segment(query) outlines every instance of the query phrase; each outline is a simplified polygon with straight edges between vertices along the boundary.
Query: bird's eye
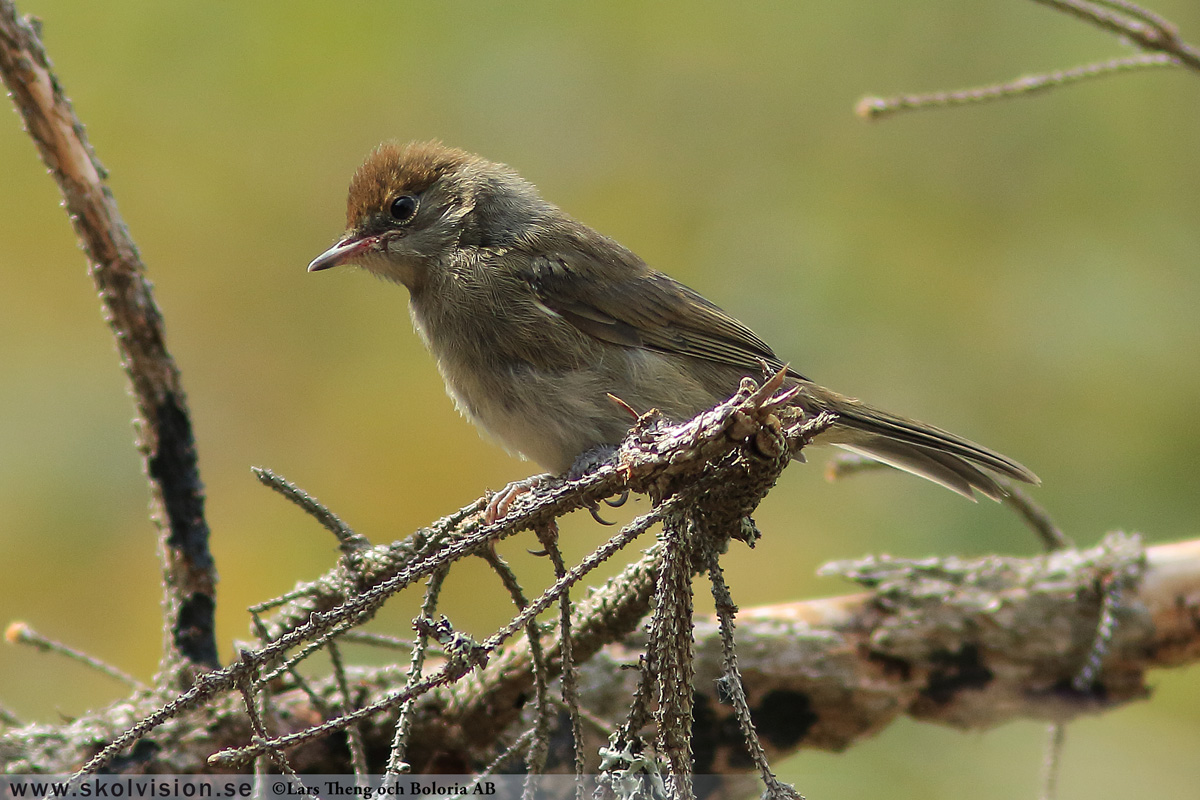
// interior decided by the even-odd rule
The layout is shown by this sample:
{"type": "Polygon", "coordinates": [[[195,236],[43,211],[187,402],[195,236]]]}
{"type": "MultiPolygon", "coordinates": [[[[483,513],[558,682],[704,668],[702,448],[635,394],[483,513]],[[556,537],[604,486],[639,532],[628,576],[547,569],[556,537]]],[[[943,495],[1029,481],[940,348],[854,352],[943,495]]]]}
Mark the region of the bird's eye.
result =
{"type": "Polygon", "coordinates": [[[403,224],[410,222],[414,217],[418,208],[418,200],[414,197],[410,195],[403,195],[394,199],[391,204],[389,211],[392,218],[397,222],[403,224]]]}

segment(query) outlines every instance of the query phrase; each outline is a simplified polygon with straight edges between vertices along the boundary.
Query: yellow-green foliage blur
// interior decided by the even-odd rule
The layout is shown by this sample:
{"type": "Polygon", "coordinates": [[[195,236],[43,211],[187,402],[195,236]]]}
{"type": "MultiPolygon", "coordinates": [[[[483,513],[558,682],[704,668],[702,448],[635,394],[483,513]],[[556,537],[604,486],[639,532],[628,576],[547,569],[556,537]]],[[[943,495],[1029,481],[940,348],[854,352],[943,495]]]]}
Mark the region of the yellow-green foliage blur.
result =
{"type": "MultiPolygon", "coordinates": [[[[1029,99],[866,124],[851,113],[860,96],[965,87],[1128,53],[1116,39],[1030,2],[820,3],[167,3],[156,0],[23,0],[20,10],[43,18],[46,45],[103,164],[153,280],[192,407],[218,567],[221,656],[247,631],[246,608],[325,571],[337,557],[332,537],[252,479],[251,465],[268,465],[310,490],[376,543],[392,540],[534,469],[480,438],[456,413],[408,320],[405,291],[350,269],[307,275],[304,266],[342,231],[347,180],[365,153],[382,139],[438,138],[515,166],[554,202],[708,296],[751,325],[794,365],[823,384],[966,435],[1025,462],[1045,480],[1035,495],[1082,545],[1122,528],[1159,542],[1198,535],[1200,514],[1200,76],[1172,70],[1119,77],[1029,99]]],[[[56,190],[14,115],[0,114],[0,624],[16,618],[145,678],[153,674],[160,651],[158,570],[123,373],[56,190]]],[[[765,538],[754,551],[735,545],[725,564],[742,607],[852,589],[813,573],[826,560],[876,554],[1033,554],[1038,544],[1008,511],[897,473],[826,484],[818,457],[790,469],[757,514],[765,538]]],[[[1025,721],[975,735],[904,721],[842,755],[803,753],[781,767],[809,798],[1005,798],[1034,796],[1044,726],[1025,721]]],[[[1200,669],[1154,674],[1150,701],[1072,725],[1065,754],[1062,797],[1195,798],[1200,788],[1200,669]]],[[[50,655],[0,648],[0,702],[28,719],[52,721],[116,699],[122,688],[50,655]]],[[[467,562],[450,582],[446,609],[459,627],[483,633],[508,612],[502,587],[480,566],[467,562]]],[[[1192,0],[1155,0],[1154,7],[1200,41],[1200,7],[1192,0]]],[[[608,534],[585,516],[564,529],[568,555],[578,557],[608,534]]],[[[532,580],[547,574],[521,540],[505,551],[532,580]]],[[[415,599],[402,597],[380,626],[403,635],[415,599]]]]}

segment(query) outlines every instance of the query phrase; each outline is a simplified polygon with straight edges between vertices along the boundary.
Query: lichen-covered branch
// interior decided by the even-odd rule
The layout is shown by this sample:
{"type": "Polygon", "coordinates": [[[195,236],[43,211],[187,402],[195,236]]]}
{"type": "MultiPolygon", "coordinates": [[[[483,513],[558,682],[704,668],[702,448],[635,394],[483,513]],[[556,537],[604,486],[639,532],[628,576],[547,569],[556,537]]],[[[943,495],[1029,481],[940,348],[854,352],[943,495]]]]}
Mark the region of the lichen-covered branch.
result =
{"type": "MultiPolygon", "coordinates": [[[[1098,547],[1029,558],[935,558],[916,560],[871,559],[831,569],[873,585],[871,592],[743,610],[737,621],[738,664],[759,736],[773,759],[804,747],[840,751],[876,733],[901,716],[966,729],[986,729],[1016,718],[1061,721],[1103,712],[1148,696],[1147,671],[1200,662],[1200,539],[1142,549],[1137,539],[1114,533],[1098,547]],[[1129,581],[1112,642],[1093,682],[1082,690],[1071,686],[1091,650],[1108,580],[1129,581]]],[[[735,708],[720,693],[726,666],[718,621],[701,619],[695,628],[695,720],[692,743],[696,772],[738,772],[754,769],[737,728],[735,708]]],[[[590,715],[615,728],[627,713],[645,643],[644,633],[604,648],[581,669],[582,701],[590,715]]],[[[588,749],[594,755],[606,737],[593,731],[588,749]]]]}
{"type": "MultiPolygon", "coordinates": [[[[774,757],[804,746],[839,751],[883,729],[901,715],[960,728],[985,729],[1019,717],[1064,722],[1083,714],[1098,713],[1149,695],[1146,671],[1200,661],[1200,540],[1143,549],[1136,538],[1113,533],[1098,548],[1058,552],[1034,558],[927,559],[916,561],[875,558],[831,567],[872,587],[869,593],[753,609],[738,616],[739,664],[759,735],[774,757]],[[1072,685],[1091,649],[1109,580],[1128,581],[1111,644],[1094,680],[1081,690],[1072,685]]],[[[717,622],[705,621],[696,628],[697,772],[751,768],[740,739],[730,740],[734,710],[717,696],[717,681],[723,674],[723,653],[717,622]]],[[[619,666],[635,662],[641,642],[634,639],[606,650],[588,666],[602,675],[622,674],[619,666]]],[[[589,708],[603,718],[618,719],[622,709],[589,708]]],[[[584,695],[584,700],[614,696],[610,686],[600,695],[584,695]]]]}
{"type": "MultiPolygon", "coordinates": [[[[88,773],[123,762],[129,749],[182,716],[219,705],[222,698],[248,687],[251,692],[286,681],[297,663],[369,619],[388,598],[424,577],[494,545],[499,540],[625,491],[647,492],[659,499],[655,506],[560,577],[510,621],[478,645],[457,634],[443,618],[439,643],[447,658],[413,689],[397,689],[369,704],[356,697],[357,710],[338,719],[325,719],[316,706],[338,707],[341,701],[313,704],[318,723],[222,754],[221,763],[235,763],[279,747],[299,748],[366,718],[386,718],[392,709],[441,687],[451,687],[465,718],[477,717],[465,730],[479,742],[492,741],[521,710],[517,700],[533,683],[520,647],[509,646],[509,639],[594,569],[669,514],[699,513],[717,520],[750,512],[774,482],[784,462],[831,422],[828,414],[809,419],[785,406],[788,396],[776,394],[779,375],[760,386],[748,378],[733,398],[685,423],[673,425],[654,412],[640,419],[617,451],[577,480],[545,479],[538,488],[518,497],[502,520],[488,523],[481,502],[387,548],[355,549],[331,576],[293,591],[271,621],[255,623],[265,634],[261,647],[243,650],[236,663],[201,676],[190,689],[163,706],[145,697],[135,698],[136,717],[112,739],[88,742],[89,759],[79,769],[88,773]],[[477,692],[476,676],[486,684],[477,692]]],[[[645,610],[644,566],[635,566],[620,584],[583,600],[572,622],[572,649],[581,659],[629,632],[645,610]]],[[[753,526],[741,519],[728,530],[748,540],[753,526]]],[[[428,627],[435,621],[420,617],[413,623],[428,627]]],[[[557,660],[558,644],[547,651],[557,660]]]]}
{"type": "Polygon", "coordinates": [[[164,576],[164,663],[158,679],[165,683],[187,674],[180,667],[212,668],[218,664],[214,626],[216,569],[208,546],[208,531],[191,422],[179,372],[165,345],[163,320],[138,253],[106,183],[106,173],[91,148],[84,129],[53,72],[34,20],[20,18],[11,0],[0,0],[0,74],[40,155],[60,189],[69,216],[85,253],[136,402],[138,443],[151,489],[151,515],[159,530],[159,550],[164,576]]]}
{"type": "MultiPolygon", "coordinates": [[[[1200,539],[1142,550],[1133,539],[1111,536],[1102,547],[1031,558],[929,559],[916,562],[879,559],[838,568],[875,584],[874,591],[746,610],[738,618],[739,665],[760,738],[773,756],[808,747],[839,750],[875,733],[901,715],[962,728],[985,728],[1015,717],[1061,720],[1104,711],[1147,696],[1146,671],[1200,661],[1200,539]],[[1121,573],[1130,580],[1112,646],[1093,685],[1084,693],[1069,688],[1094,635],[1101,594],[1098,581],[1121,573]]],[[[503,747],[504,735],[474,736],[468,722],[478,722],[489,708],[512,707],[532,665],[524,640],[511,644],[465,684],[430,692],[414,708],[414,768],[469,769],[486,763],[503,747]]],[[[229,693],[165,722],[147,738],[152,742],[114,765],[124,770],[205,771],[211,752],[248,741],[251,732],[240,699],[229,693]]],[[[62,726],[35,725],[0,735],[0,770],[68,772],[135,719],[146,700],[130,700],[62,726]]],[[[753,768],[727,720],[734,712],[716,693],[724,656],[717,622],[701,620],[696,627],[696,718],[693,744],[697,772],[741,771],[753,768]]],[[[643,654],[636,637],[595,651],[579,646],[581,699],[588,718],[615,726],[627,711],[636,670],[625,669],[643,654]]],[[[596,619],[646,609],[657,556],[652,552],[577,607],[573,627],[577,644],[594,643],[596,619]],[[641,596],[622,597],[622,585],[641,596]]],[[[404,666],[346,671],[360,707],[375,702],[406,683],[404,666]]],[[[344,742],[324,738],[288,753],[296,770],[339,772],[350,769],[344,742]]],[[[274,734],[300,730],[319,714],[299,689],[276,694],[269,724],[274,734]]],[[[367,751],[388,751],[396,716],[393,712],[363,721],[362,733],[367,751]]],[[[333,706],[340,692],[331,677],[314,687],[333,706]]],[[[591,754],[603,737],[589,724],[591,754]]]]}

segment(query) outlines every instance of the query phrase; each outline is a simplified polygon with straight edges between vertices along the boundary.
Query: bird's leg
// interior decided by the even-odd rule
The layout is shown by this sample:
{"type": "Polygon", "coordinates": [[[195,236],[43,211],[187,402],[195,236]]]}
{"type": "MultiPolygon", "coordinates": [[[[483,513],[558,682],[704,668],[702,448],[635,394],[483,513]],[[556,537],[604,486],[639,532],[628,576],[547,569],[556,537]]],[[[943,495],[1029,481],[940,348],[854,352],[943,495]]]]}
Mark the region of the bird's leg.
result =
{"type": "Polygon", "coordinates": [[[565,476],[567,480],[576,480],[590,473],[612,458],[618,449],[619,445],[602,444],[585,451],[577,457],[568,470],[565,476]]]}

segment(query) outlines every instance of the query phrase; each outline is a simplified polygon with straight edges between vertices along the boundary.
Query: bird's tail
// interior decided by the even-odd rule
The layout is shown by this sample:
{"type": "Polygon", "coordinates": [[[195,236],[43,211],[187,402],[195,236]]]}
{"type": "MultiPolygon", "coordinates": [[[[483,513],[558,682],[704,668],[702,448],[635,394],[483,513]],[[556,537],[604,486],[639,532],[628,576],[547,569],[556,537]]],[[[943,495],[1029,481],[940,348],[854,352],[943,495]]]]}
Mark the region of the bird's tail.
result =
{"type": "Polygon", "coordinates": [[[820,438],[829,443],[930,480],[972,499],[976,490],[994,500],[1000,500],[1006,492],[991,473],[1026,483],[1039,484],[1040,480],[1033,472],[1018,462],[994,451],[939,428],[884,412],[830,392],[815,399],[821,408],[836,413],[838,418],[831,430],[820,438]]]}

